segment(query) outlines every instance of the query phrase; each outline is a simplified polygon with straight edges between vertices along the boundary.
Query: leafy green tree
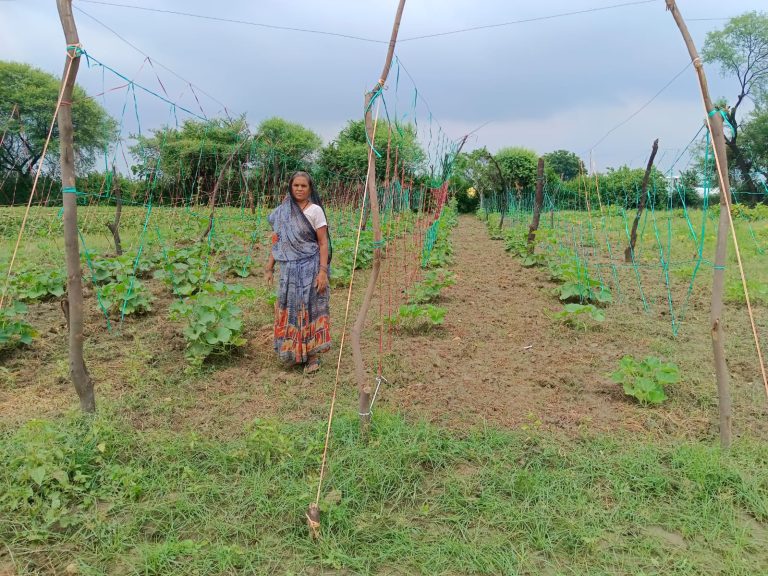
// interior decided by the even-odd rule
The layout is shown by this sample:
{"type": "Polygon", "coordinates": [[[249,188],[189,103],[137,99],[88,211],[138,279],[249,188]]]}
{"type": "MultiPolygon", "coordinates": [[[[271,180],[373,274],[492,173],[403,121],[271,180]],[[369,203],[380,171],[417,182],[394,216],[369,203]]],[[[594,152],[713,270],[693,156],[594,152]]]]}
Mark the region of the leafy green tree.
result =
{"type": "Polygon", "coordinates": [[[742,134],[744,147],[746,155],[751,159],[755,171],[761,174],[766,182],[768,182],[768,95],[766,95],[764,103],[759,103],[750,115],[748,122],[744,124],[742,134]]]}
{"type": "Polygon", "coordinates": [[[178,198],[195,199],[200,202],[206,202],[219,177],[221,169],[230,157],[228,177],[239,187],[240,175],[249,158],[250,137],[244,116],[234,120],[217,118],[204,121],[192,119],[186,120],[179,128],[165,126],[152,132],[152,136],[138,136],[135,144],[129,148],[136,163],[132,168],[134,175],[145,181],[145,189],[150,186],[157,201],[174,200],[178,198]]]}
{"type": "MultiPolygon", "coordinates": [[[[318,162],[319,172],[325,180],[344,179],[364,180],[367,170],[369,145],[363,120],[350,120],[335,139],[321,150],[318,162]]],[[[383,179],[386,173],[387,149],[389,147],[390,170],[396,158],[400,169],[404,171],[405,178],[409,180],[421,174],[425,167],[426,154],[419,143],[415,128],[411,125],[392,124],[390,129],[380,126],[375,134],[375,147],[379,154],[376,159],[376,171],[378,179],[383,179]]]]}
{"type": "Polygon", "coordinates": [[[742,147],[739,140],[740,120],[737,113],[744,101],[749,99],[760,100],[768,90],[768,14],[754,11],[733,18],[720,30],[708,32],[702,52],[705,62],[718,64],[723,75],[727,77],[733,76],[737,79],[738,92],[735,98],[730,104],[721,106],[733,130],[726,129],[726,143],[747,191],[754,194],[758,191],[752,176],[754,161],[742,147]]]}
{"type": "Polygon", "coordinates": [[[684,201],[686,208],[695,208],[701,206],[703,199],[697,191],[700,181],[700,175],[695,168],[690,168],[681,172],[679,179],[674,185],[670,187],[671,205],[675,208],[682,207],[684,201]]]}
{"type": "MultiPolygon", "coordinates": [[[[0,135],[2,142],[0,149],[0,171],[17,173],[28,177],[34,173],[40,161],[59,95],[60,81],[53,75],[23,63],[0,61],[0,135]]],[[[75,85],[72,107],[77,168],[82,174],[94,164],[97,155],[108,147],[116,132],[116,123],[101,106],[80,87],[75,85]]],[[[44,170],[49,174],[55,174],[59,163],[58,146],[58,124],[54,123],[52,136],[44,163],[44,170]]]]}
{"type": "Polygon", "coordinates": [[[501,168],[504,179],[508,186],[518,190],[528,188],[535,184],[537,169],[538,155],[535,151],[520,147],[508,147],[500,150],[495,154],[495,158],[501,168]]]}
{"type": "Polygon", "coordinates": [[[449,187],[452,193],[457,199],[457,208],[460,213],[473,213],[477,208],[479,203],[480,197],[477,186],[476,177],[477,165],[471,153],[459,153],[455,158],[451,175],[449,179],[449,187]]]}
{"type": "MultiPolygon", "coordinates": [[[[618,168],[607,167],[606,172],[578,178],[569,181],[559,182],[554,192],[561,207],[571,209],[586,209],[587,199],[592,209],[598,210],[600,205],[618,205],[630,210],[637,208],[639,201],[645,169],[641,168],[633,169],[626,166],[622,166],[618,168]]],[[[648,186],[649,201],[646,206],[658,208],[667,207],[670,200],[669,186],[665,177],[657,168],[653,166],[648,186]]]]}
{"type": "Polygon", "coordinates": [[[311,170],[322,144],[320,136],[300,124],[291,122],[278,117],[272,117],[261,122],[256,133],[252,154],[253,167],[258,173],[263,173],[274,192],[287,182],[293,172],[300,170],[311,170]]]}
{"type": "MultiPolygon", "coordinates": [[[[603,203],[615,203],[630,208],[638,207],[645,172],[644,168],[633,169],[626,166],[622,166],[617,169],[608,168],[605,174],[600,175],[599,182],[601,199],[603,203]]],[[[669,199],[668,184],[663,174],[654,166],[651,171],[647,192],[650,200],[648,206],[661,207],[666,206],[669,199]]],[[[586,180],[594,180],[593,177],[586,180]]]]}
{"type": "Polygon", "coordinates": [[[543,156],[546,168],[551,170],[555,174],[562,180],[571,180],[578,177],[579,175],[587,172],[583,162],[575,153],[563,149],[548,153],[543,156]]]}
{"type": "Polygon", "coordinates": [[[451,184],[457,192],[457,198],[460,190],[464,195],[469,187],[474,188],[475,198],[468,198],[467,209],[482,202],[486,211],[495,211],[500,209],[500,197],[505,188],[503,176],[500,172],[501,168],[487,149],[483,147],[467,153],[460,153],[455,160],[453,172],[451,179],[451,184]]]}

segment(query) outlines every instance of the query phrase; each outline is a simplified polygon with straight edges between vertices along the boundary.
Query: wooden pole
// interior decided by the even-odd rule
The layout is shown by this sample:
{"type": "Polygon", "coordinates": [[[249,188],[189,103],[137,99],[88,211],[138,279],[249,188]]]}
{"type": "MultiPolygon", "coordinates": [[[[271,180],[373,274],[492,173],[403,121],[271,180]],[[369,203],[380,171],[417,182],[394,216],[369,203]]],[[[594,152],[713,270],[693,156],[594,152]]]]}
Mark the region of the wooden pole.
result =
{"type": "MultiPolygon", "coordinates": [[[[370,201],[370,209],[374,235],[374,253],[372,269],[365,295],[350,335],[350,339],[355,368],[355,374],[358,385],[359,397],[359,410],[361,430],[366,435],[370,419],[370,405],[371,387],[366,378],[365,369],[361,348],[361,338],[362,332],[376,286],[381,266],[381,233],[376,179],[375,160],[375,155],[369,150],[367,178],[367,188],[370,201]]],[[[365,95],[365,124],[371,146],[374,146],[374,129],[372,115],[372,103],[375,93],[384,87],[392,61],[405,0],[400,0],[397,10],[384,66],[380,78],[371,91],[365,95]]]]}
{"type": "Polygon", "coordinates": [[[77,200],[75,186],[74,132],[72,120],[72,98],[80,60],[79,40],[70,0],[57,0],[57,6],[67,45],[67,53],[61,90],[61,105],[58,114],[60,145],[61,179],[63,194],[63,222],[67,279],[67,315],[69,322],[69,360],[71,377],[80,401],[80,407],[84,412],[95,413],[95,399],[93,383],[87,370],[83,355],[84,334],[83,329],[84,324],[82,283],[77,222],[77,200]]]}
{"type": "Polygon", "coordinates": [[[641,192],[638,205],[638,209],[633,224],[629,244],[625,251],[625,262],[629,263],[634,260],[634,253],[637,235],[637,229],[646,204],[648,186],[653,163],[658,150],[658,138],[653,141],[652,149],[642,183],[641,192]]]}
{"type": "Polygon", "coordinates": [[[724,275],[727,252],[727,235],[730,225],[728,200],[730,196],[728,170],[722,117],[716,113],[710,97],[702,62],[682,16],[679,11],[674,0],[666,0],[666,7],[671,13],[682,35],[697,74],[707,116],[707,121],[712,138],[720,186],[720,211],[713,277],[711,313],[711,334],[719,400],[720,441],[723,448],[729,448],[732,440],[732,419],[728,369],[726,364],[724,344],[724,333],[722,317],[723,309],[724,275]]]}
{"type": "Polygon", "coordinates": [[[543,202],[544,163],[544,160],[541,156],[538,160],[537,169],[537,180],[534,205],[534,210],[532,222],[529,228],[528,240],[528,249],[530,253],[534,253],[535,243],[535,236],[539,226],[540,220],[541,210],[543,202]]]}

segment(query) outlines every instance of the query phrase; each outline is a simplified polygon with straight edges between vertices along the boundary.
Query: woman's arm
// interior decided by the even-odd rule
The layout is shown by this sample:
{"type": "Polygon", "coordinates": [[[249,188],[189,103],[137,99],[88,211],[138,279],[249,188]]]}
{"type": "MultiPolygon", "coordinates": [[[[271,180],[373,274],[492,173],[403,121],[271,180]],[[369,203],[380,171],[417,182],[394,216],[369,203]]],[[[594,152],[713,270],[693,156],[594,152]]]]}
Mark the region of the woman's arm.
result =
{"type": "Polygon", "coordinates": [[[327,226],[322,226],[316,230],[318,241],[320,257],[320,269],[316,279],[315,285],[318,292],[322,292],[326,290],[328,286],[328,230],[327,226]]]}
{"type": "Polygon", "coordinates": [[[273,277],[275,261],[274,256],[270,250],[268,261],[265,266],[264,276],[267,283],[271,285],[273,281],[273,277]]]}

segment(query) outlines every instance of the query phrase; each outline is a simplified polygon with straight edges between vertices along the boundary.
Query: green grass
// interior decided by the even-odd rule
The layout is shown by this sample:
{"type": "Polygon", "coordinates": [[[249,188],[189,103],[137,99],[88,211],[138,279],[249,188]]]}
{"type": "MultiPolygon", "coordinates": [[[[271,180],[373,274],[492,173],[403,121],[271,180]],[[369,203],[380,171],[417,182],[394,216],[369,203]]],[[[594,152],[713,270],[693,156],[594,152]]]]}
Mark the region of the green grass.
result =
{"type": "Polygon", "coordinates": [[[382,413],[375,416],[368,445],[359,442],[356,417],[342,415],[335,421],[329,466],[321,501],[323,539],[311,543],[302,517],[316,490],[324,429],[322,422],[297,424],[255,423],[231,440],[215,440],[192,434],[135,431],[108,412],[91,421],[77,417],[5,430],[0,437],[0,533],[20,574],[61,572],[74,562],[80,574],[156,574],[315,573],[322,568],[343,573],[506,574],[760,574],[768,563],[764,542],[768,531],[768,446],[740,440],[728,455],[706,444],[656,443],[588,437],[568,441],[540,432],[507,432],[481,427],[461,435],[382,413]],[[28,472],[44,466],[39,485],[28,472]]]}

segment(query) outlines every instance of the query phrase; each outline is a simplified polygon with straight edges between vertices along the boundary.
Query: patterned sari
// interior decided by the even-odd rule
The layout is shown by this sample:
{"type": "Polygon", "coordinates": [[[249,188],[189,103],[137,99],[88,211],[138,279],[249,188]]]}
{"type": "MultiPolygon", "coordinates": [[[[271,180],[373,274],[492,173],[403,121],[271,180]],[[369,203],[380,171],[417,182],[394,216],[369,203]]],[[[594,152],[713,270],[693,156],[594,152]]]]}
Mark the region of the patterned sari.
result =
{"type": "Polygon", "coordinates": [[[319,247],[317,233],[294,200],[289,196],[267,217],[273,229],[272,244],[272,253],[276,262],[280,265],[279,285],[275,307],[274,348],[281,360],[298,363],[306,363],[309,357],[328,351],[331,345],[329,313],[329,288],[319,295],[314,285],[320,264],[319,247]]]}

